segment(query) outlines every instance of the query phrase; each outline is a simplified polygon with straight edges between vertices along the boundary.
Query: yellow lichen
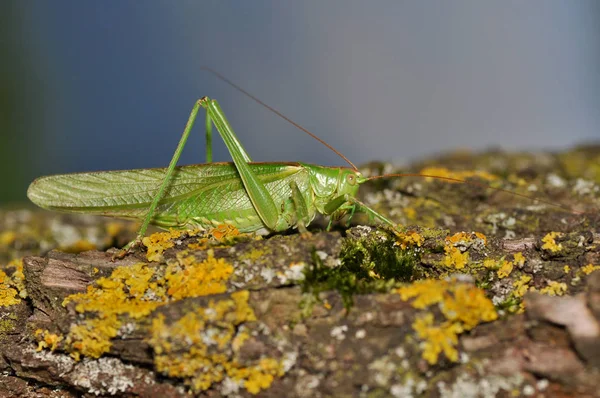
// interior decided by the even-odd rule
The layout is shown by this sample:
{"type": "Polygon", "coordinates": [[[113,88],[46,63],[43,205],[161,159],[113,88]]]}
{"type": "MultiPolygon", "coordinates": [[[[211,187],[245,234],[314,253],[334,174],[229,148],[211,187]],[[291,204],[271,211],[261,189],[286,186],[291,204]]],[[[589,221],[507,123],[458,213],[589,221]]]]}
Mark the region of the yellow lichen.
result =
{"type": "Polygon", "coordinates": [[[405,233],[396,232],[397,241],[393,244],[399,246],[403,249],[414,246],[420,247],[424,241],[424,238],[418,232],[414,231],[409,231],[405,233]]]}
{"type": "Polygon", "coordinates": [[[540,293],[545,294],[551,296],[560,296],[564,295],[567,291],[567,286],[565,283],[561,283],[554,281],[548,281],[548,285],[540,290],[540,293]]]}
{"type": "Polygon", "coordinates": [[[93,243],[86,239],[80,239],[68,246],[62,247],[61,246],[61,251],[63,251],[71,253],[80,253],[85,251],[96,250],[97,246],[93,243]]]}
{"type": "Polygon", "coordinates": [[[0,245],[7,246],[11,245],[15,240],[16,240],[17,236],[16,232],[12,231],[3,231],[0,235],[0,245]]]}
{"type": "Polygon", "coordinates": [[[446,168],[440,167],[428,167],[423,169],[418,173],[420,174],[462,180],[470,178],[477,177],[490,181],[497,180],[498,177],[486,171],[453,171],[446,168]]]}
{"type": "Polygon", "coordinates": [[[4,282],[7,278],[5,273],[0,270],[0,307],[6,306],[6,307],[20,303],[22,301],[18,298],[18,294],[17,290],[11,287],[4,282]]]}
{"type": "Polygon", "coordinates": [[[164,251],[174,246],[174,239],[178,238],[183,234],[183,230],[171,230],[167,232],[163,232],[155,233],[142,239],[143,245],[147,247],[147,252],[146,257],[148,261],[161,261],[163,257],[162,255],[164,251]]]}
{"type": "Polygon", "coordinates": [[[10,262],[4,269],[12,275],[10,277],[5,271],[0,269],[0,307],[14,305],[20,303],[21,299],[27,298],[27,293],[25,288],[22,259],[15,259],[10,262]]]}
{"type": "Polygon", "coordinates": [[[557,232],[550,232],[542,238],[542,242],[544,242],[545,243],[541,246],[543,250],[547,250],[553,253],[559,252],[562,248],[562,244],[558,243],[558,245],[555,240],[555,239],[562,236],[564,234],[557,232]]]}
{"type": "Polygon", "coordinates": [[[499,268],[498,263],[496,260],[489,258],[488,258],[483,261],[483,266],[488,269],[497,269],[499,268]]]}
{"type": "Polygon", "coordinates": [[[451,245],[447,245],[443,248],[446,254],[443,259],[442,264],[447,267],[458,269],[463,269],[467,264],[469,260],[469,253],[467,252],[462,253],[459,249],[451,245]]]}
{"type": "Polygon", "coordinates": [[[118,222],[111,222],[107,223],[105,228],[108,235],[112,237],[116,236],[121,232],[123,228],[123,224],[118,222]]]}
{"type": "Polygon", "coordinates": [[[116,314],[112,314],[105,317],[93,319],[94,318],[87,319],[80,323],[71,325],[69,332],[65,340],[66,345],[71,349],[70,353],[73,358],[78,361],[81,355],[88,356],[92,358],[98,358],[104,353],[109,351],[111,346],[110,340],[117,335],[121,323],[117,318],[116,314]]]}
{"type": "Polygon", "coordinates": [[[439,355],[442,351],[449,360],[456,361],[458,356],[455,346],[458,340],[458,334],[471,329],[480,323],[492,321],[497,319],[497,313],[491,301],[485,295],[485,291],[470,285],[460,283],[454,280],[422,280],[396,290],[404,301],[412,299],[412,306],[419,309],[424,309],[433,305],[438,306],[445,318],[443,322],[438,325],[434,325],[433,314],[429,313],[418,317],[413,324],[413,328],[423,341],[423,357],[431,364],[437,363],[439,355]]]}
{"type": "Polygon", "coordinates": [[[438,325],[434,325],[434,316],[430,312],[416,318],[412,325],[418,336],[422,341],[421,345],[422,349],[422,356],[429,364],[435,364],[438,360],[439,355],[443,353],[450,361],[455,362],[458,360],[458,351],[456,348],[458,341],[458,336],[462,331],[459,325],[455,324],[438,325]]]}
{"type": "Polygon", "coordinates": [[[590,263],[588,265],[581,267],[581,271],[585,274],[588,275],[595,271],[600,270],[600,265],[594,265],[590,263]]]}
{"type": "Polygon", "coordinates": [[[521,252],[519,252],[514,254],[513,259],[514,265],[521,267],[525,264],[526,259],[525,258],[521,252]]]}
{"type": "Polygon", "coordinates": [[[565,274],[566,274],[570,273],[571,269],[569,265],[565,265],[563,268],[565,274]]]}
{"type": "Polygon", "coordinates": [[[157,370],[170,377],[179,377],[196,392],[207,390],[227,377],[243,386],[249,393],[256,394],[270,386],[274,378],[283,375],[283,366],[277,359],[265,357],[255,360],[241,359],[239,353],[244,341],[250,337],[249,333],[243,330],[243,324],[257,320],[248,302],[249,291],[241,291],[231,294],[229,298],[217,300],[211,300],[206,308],[199,308],[186,314],[175,322],[166,322],[165,317],[159,314],[152,322],[152,336],[148,342],[155,352],[155,365],[157,370]]]}
{"type": "Polygon", "coordinates": [[[502,260],[500,269],[497,272],[498,278],[501,279],[505,278],[505,277],[509,276],[513,269],[513,263],[509,261],[503,260],[502,260]]]}
{"type": "Polygon", "coordinates": [[[532,279],[531,276],[526,275],[522,275],[519,280],[513,282],[513,295],[516,297],[522,297],[529,289],[530,288],[529,283],[532,279]]]}
{"type": "Polygon", "coordinates": [[[226,282],[230,277],[234,270],[232,265],[228,263],[223,259],[214,259],[212,251],[209,250],[208,258],[204,262],[197,263],[194,256],[178,256],[179,263],[174,262],[168,265],[165,274],[165,278],[168,283],[168,294],[175,299],[222,293],[226,291],[226,282]]]}
{"type": "Polygon", "coordinates": [[[143,263],[115,268],[110,276],[100,278],[84,292],[71,295],[63,300],[63,305],[73,304],[76,311],[86,315],[86,319],[72,325],[66,339],[67,347],[73,357],[79,359],[81,354],[96,358],[110,349],[111,345],[110,340],[115,337],[124,320],[121,318],[138,319],[146,316],[158,307],[168,302],[190,297],[222,293],[226,291],[226,282],[233,271],[233,266],[221,259],[215,259],[210,250],[207,259],[201,262],[196,261],[195,256],[178,255],[178,261],[169,263],[164,272],[159,272],[161,267],[143,263]]]}

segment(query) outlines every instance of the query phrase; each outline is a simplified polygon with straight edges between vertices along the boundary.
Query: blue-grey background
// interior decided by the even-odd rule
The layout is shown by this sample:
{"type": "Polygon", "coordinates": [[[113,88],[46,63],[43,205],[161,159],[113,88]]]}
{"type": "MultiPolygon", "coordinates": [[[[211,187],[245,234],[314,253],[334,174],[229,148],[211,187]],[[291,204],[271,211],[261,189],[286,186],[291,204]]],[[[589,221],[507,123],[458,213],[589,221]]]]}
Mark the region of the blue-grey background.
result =
{"type": "MultiPolygon", "coordinates": [[[[344,162],[310,138],[198,68],[208,64],[332,144],[357,164],[376,159],[401,161],[455,148],[561,149],[600,137],[600,3],[596,0],[478,1],[207,1],[6,1],[0,3],[1,90],[0,129],[0,162],[2,178],[0,202],[24,200],[27,186],[35,176],[66,172],[167,166],[195,99],[205,95],[218,99],[250,155],[257,161],[296,160],[332,165],[344,162]]],[[[180,163],[203,163],[202,123],[198,124],[180,163]]],[[[223,144],[217,139],[215,160],[230,160],[223,144]]]]}

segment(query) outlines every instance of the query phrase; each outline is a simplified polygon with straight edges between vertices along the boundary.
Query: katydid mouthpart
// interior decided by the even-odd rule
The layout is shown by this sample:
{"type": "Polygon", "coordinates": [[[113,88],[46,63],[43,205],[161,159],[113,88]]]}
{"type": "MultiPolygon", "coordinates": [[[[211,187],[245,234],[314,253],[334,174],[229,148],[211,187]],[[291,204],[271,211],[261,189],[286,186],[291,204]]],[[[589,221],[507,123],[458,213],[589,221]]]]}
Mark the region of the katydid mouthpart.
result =
{"type": "Polygon", "coordinates": [[[216,100],[203,97],[195,103],[168,168],[90,172],[39,177],[30,185],[27,194],[31,201],[42,208],[65,212],[93,214],[128,219],[143,220],[136,239],[122,250],[127,250],[140,242],[150,224],[167,229],[210,228],[222,224],[233,225],[242,232],[265,230],[269,232],[281,232],[295,227],[303,233],[318,213],[329,216],[328,230],[334,221],[348,214],[350,219],[356,210],[361,211],[393,228],[397,225],[356,198],[359,186],[367,181],[380,178],[410,176],[430,177],[492,188],[573,212],[560,205],[482,184],[446,177],[416,174],[394,174],[364,177],[346,157],[312,133],[211,69],[203,68],[319,141],[345,160],[351,167],[329,167],[297,162],[253,162],[234,132],[216,100]],[[176,166],[201,107],[206,111],[206,164],[176,166]],[[225,143],[234,162],[212,162],[212,131],[213,123],[225,143]]]}

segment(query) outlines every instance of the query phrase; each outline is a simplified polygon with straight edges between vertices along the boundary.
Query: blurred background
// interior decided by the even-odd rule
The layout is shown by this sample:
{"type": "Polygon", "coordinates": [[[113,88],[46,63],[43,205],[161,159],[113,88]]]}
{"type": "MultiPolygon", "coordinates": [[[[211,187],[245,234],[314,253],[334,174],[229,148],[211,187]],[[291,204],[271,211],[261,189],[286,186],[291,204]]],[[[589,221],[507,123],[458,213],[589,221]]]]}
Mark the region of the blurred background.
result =
{"type": "MultiPolygon", "coordinates": [[[[0,2],[0,204],[25,201],[27,185],[37,176],[67,172],[167,166],[195,100],[205,95],[218,99],[248,153],[257,161],[301,161],[340,166],[344,162],[312,139],[199,68],[207,64],[329,142],[358,165],[371,160],[406,161],[452,149],[562,150],[582,142],[600,139],[600,4],[597,0],[563,1],[548,0],[487,2],[465,1],[348,1],[169,1],[55,2],[17,0],[0,2]]],[[[204,162],[203,117],[191,138],[179,164],[204,162]]],[[[215,160],[231,160],[220,139],[216,139],[215,160]]]]}

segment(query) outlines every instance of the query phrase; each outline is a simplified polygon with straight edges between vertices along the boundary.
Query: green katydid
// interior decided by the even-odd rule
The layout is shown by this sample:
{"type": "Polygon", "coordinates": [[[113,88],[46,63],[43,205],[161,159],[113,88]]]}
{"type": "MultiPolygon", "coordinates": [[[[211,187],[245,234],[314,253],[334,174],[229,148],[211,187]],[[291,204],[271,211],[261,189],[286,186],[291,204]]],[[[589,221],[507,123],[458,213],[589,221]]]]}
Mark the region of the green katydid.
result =
{"type": "Polygon", "coordinates": [[[168,168],[77,173],[42,177],[35,180],[28,189],[28,198],[39,206],[50,210],[111,216],[121,218],[143,220],[136,240],[129,245],[140,242],[150,224],[165,228],[210,228],[222,224],[231,224],[244,233],[265,229],[270,232],[281,232],[295,227],[304,232],[317,213],[330,216],[328,230],[334,220],[359,210],[395,229],[394,223],[356,198],[360,184],[376,178],[406,176],[432,177],[457,182],[466,181],[451,178],[413,174],[392,174],[383,176],[363,177],[356,167],[343,155],[314,135],[214,71],[204,68],[324,144],[345,160],[352,167],[328,167],[298,162],[268,163],[253,162],[234,132],[216,100],[205,97],[197,101],[193,108],[168,168]],[[201,107],[206,111],[206,164],[175,167],[201,107]],[[223,139],[234,162],[212,162],[212,129],[213,123],[223,139]]]}

